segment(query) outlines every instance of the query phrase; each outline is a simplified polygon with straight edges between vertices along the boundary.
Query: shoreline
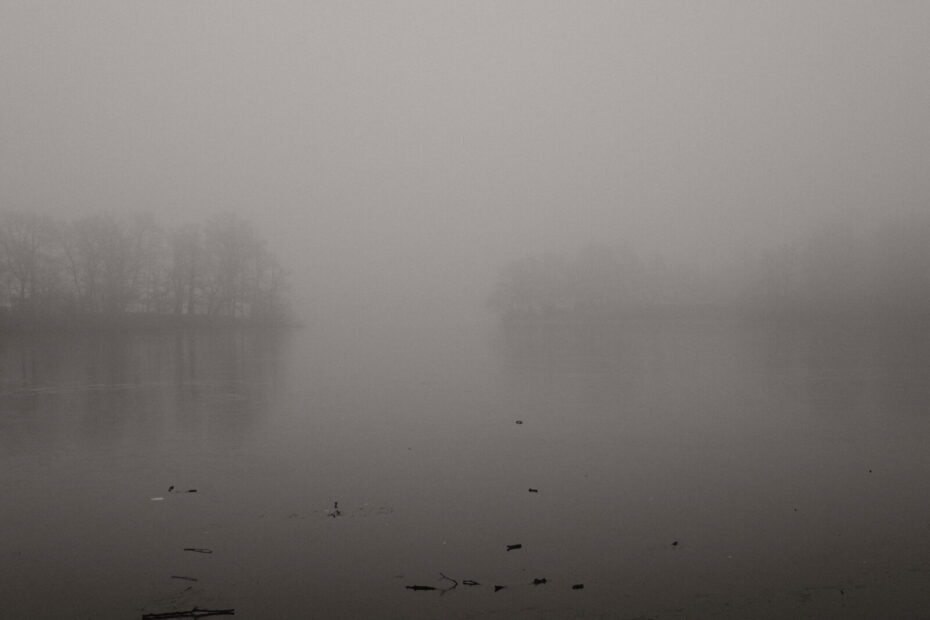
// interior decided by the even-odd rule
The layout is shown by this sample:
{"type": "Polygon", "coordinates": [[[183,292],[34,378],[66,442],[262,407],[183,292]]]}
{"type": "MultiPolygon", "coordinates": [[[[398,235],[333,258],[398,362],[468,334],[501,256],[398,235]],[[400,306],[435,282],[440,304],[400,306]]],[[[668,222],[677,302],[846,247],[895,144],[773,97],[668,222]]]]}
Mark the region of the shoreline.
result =
{"type": "Polygon", "coordinates": [[[301,322],[290,318],[258,319],[197,315],[168,315],[145,313],[125,313],[112,315],[81,315],[66,317],[30,317],[0,316],[0,334],[63,333],[172,332],[199,332],[253,330],[285,330],[301,328],[305,325],[301,322]]]}

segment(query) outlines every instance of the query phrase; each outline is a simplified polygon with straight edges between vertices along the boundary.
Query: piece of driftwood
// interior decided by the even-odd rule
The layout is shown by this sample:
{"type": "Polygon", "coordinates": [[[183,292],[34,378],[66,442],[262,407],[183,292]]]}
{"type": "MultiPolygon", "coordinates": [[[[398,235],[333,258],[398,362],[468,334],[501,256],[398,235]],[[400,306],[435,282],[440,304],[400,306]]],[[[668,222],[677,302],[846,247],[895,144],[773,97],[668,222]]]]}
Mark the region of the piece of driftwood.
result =
{"type": "Polygon", "coordinates": [[[235,609],[202,609],[194,606],[191,610],[159,613],[154,613],[144,614],[142,617],[143,620],[164,620],[176,618],[203,618],[212,616],[227,615],[235,615],[235,609]]]}
{"type": "MultiPolygon", "coordinates": [[[[168,493],[173,493],[175,488],[175,486],[174,485],[170,485],[168,491],[168,493]]],[[[196,493],[199,491],[196,489],[189,489],[185,492],[190,493],[196,493]]],[[[179,489],[178,493],[182,493],[186,491],[180,491],[179,489]]]]}
{"type": "MultiPolygon", "coordinates": [[[[406,586],[406,589],[410,589],[416,591],[439,591],[441,595],[457,587],[460,583],[456,580],[451,578],[440,572],[441,579],[452,583],[451,587],[443,588],[439,588],[431,586],[417,585],[410,585],[406,586]]],[[[477,585],[475,581],[471,584],[477,585]]],[[[467,581],[463,583],[469,583],[467,581]]]]}

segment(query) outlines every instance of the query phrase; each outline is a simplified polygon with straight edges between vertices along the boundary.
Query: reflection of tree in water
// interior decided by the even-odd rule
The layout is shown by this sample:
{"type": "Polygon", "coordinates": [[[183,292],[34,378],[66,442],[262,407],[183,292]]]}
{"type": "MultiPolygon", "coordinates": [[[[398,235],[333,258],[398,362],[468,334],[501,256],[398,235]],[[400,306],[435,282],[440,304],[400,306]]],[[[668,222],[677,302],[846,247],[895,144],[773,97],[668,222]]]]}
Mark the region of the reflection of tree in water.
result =
{"type": "Polygon", "coordinates": [[[635,343],[626,326],[616,323],[583,323],[539,324],[528,323],[502,326],[496,331],[494,343],[508,368],[545,368],[569,371],[574,367],[580,366],[586,368],[599,367],[606,368],[630,362],[629,357],[636,354],[635,343]]]}
{"type": "Polygon", "coordinates": [[[617,323],[585,324],[527,324],[502,325],[495,334],[493,344],[502,363],[501,376],[516,400],[517,407],[543,405],[569,406],[590,400],[594,395],[615,412],[617,408],[610,403],[630,402],[641,397],[646,379],[644,375],[646,360],[642,333],[617,323]]]}
{"type": "Polygon", "coordinates": [[[925,413],[930,396],[930,384],[927,380],[926,369],[930,363],[930,334],[925,325],[914,323],[889,324],[878,321],[783,323],[758,327],[758,355],[771,389],[796,400],[803,400],[815,411],[851,414],[857,411],[878,415],[906,413],[911,414],[925,413]]]}
{"type": "Polygon", "coordinates": [[[278,387],[280,360],[286,338],[279,330],[218,330],[206,332],[181,332],[170,334],[106,333],[65,336],[32,335],[6,338],[0,357],[0,396],[12,411],[43,417],[46,423],[57,420],[69,431],[98,440],[116,440],[129,429],[156,434],[175,424],[191,431],[240,433],[258,423],[278,387]]]}
{"type": "Polygon", "coordinates": [[[250,425],[256,414],[264,410],[278,387],[280,358],[285,339],[280,331],[240,331],[177,335],[173,342],[173,374],[175,378],[174,395],[177,412],[188,420],[201,420],[205,414],[233,431],[238,427],[250,425]]]}
{"type": "Polygon", "coordinates": [[[930,399],[930,385],[925,372],[930,365],[930,331],[921,323],[888,324],[880,321],[744,323],[739,322],[635,321],[609,323],[515,324],[499,328],[493,341],[501,362],[501,379],[526,402],[571,402],[597,397],[631,403],[631,398],[647,395],[651,402],[671,403],[689,396],[706,399],[746,398],[749,407],[762,389],[784,412],[805,411],[818,416],[887,416],[923,414],[930,399]]]}

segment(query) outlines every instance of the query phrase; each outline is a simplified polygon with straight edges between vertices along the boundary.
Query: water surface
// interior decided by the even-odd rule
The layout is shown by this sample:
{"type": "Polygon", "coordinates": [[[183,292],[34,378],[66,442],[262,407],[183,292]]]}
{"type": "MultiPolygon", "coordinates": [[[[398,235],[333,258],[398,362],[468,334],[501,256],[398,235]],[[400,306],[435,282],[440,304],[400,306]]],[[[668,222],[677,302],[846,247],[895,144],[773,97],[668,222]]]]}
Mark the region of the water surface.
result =
{"type": "Polygon", "coordinates": [[[927,330],[873,325],[738,325],[730,322],[678,320],[607,325],[498,327],[458,324],[324,331],[4,337],[0,349],[0,559],[0,597],[10,618],[126,618],[193,607],[236,608],[236,618],[787,617],[921,617],[930,592],[930,454],[927,450],[930,344],[927,330]],[[439,575],[481,583],[441,592],[407,590],[408,585],[452,586],[439,575]]]}

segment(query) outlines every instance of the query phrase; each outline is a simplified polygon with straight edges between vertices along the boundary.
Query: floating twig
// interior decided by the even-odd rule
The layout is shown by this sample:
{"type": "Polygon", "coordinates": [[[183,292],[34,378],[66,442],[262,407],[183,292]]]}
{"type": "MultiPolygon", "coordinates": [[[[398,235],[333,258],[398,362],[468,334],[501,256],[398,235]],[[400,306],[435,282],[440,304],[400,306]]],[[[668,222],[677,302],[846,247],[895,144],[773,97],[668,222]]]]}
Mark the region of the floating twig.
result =
{"type": "MultiPolygon", "coordinates": [[[[175,485],[170,485],[168,491],[168,493],[173,493],[175,488],[175,485]]],[[[185,492],[190,493],[196,493],[199,491],[196,489],[189,489],[185,492]]],[[[179,490],[178,493],[182,493],[186,491],[183,491],[179,490]]]]}
{"type": "Polygon", "coordinates": [[[164,620],[176,618],[202,618],[211,616],[228,615],[235,615],[235,609],[203,609],[195,607],[187,611],[182,611],[159,613],[154,613],[144,614],[142,617],[143,620],[164,620]]]}
{"type": "Polygon", "coordinates": [[[171,578],[174,579],[185,580],[189,581],[196,582],[199,580],[196,578],[185,576],[172,575],[171,578]]]}
{"type": "Polygon", "coordinates": [[[205,554],[212,554],[213,552],[212,550],[205,548],[185,548],[182,550],[193,552],[205,554]]]}
{"type": "MultiPolygon", "coordinates": [[[[452,586],[445,588],[438,588],[433,586],[415,585],[404,586],[408,589],[416,591],[439,591],[441,595],[455,588],[459,585],[458,581],[447,576],[444,573],[440,572],[441,579],[452,582],[452,586]]],[[[473,584],[477,585],[474,581],[473,584]]]]}

